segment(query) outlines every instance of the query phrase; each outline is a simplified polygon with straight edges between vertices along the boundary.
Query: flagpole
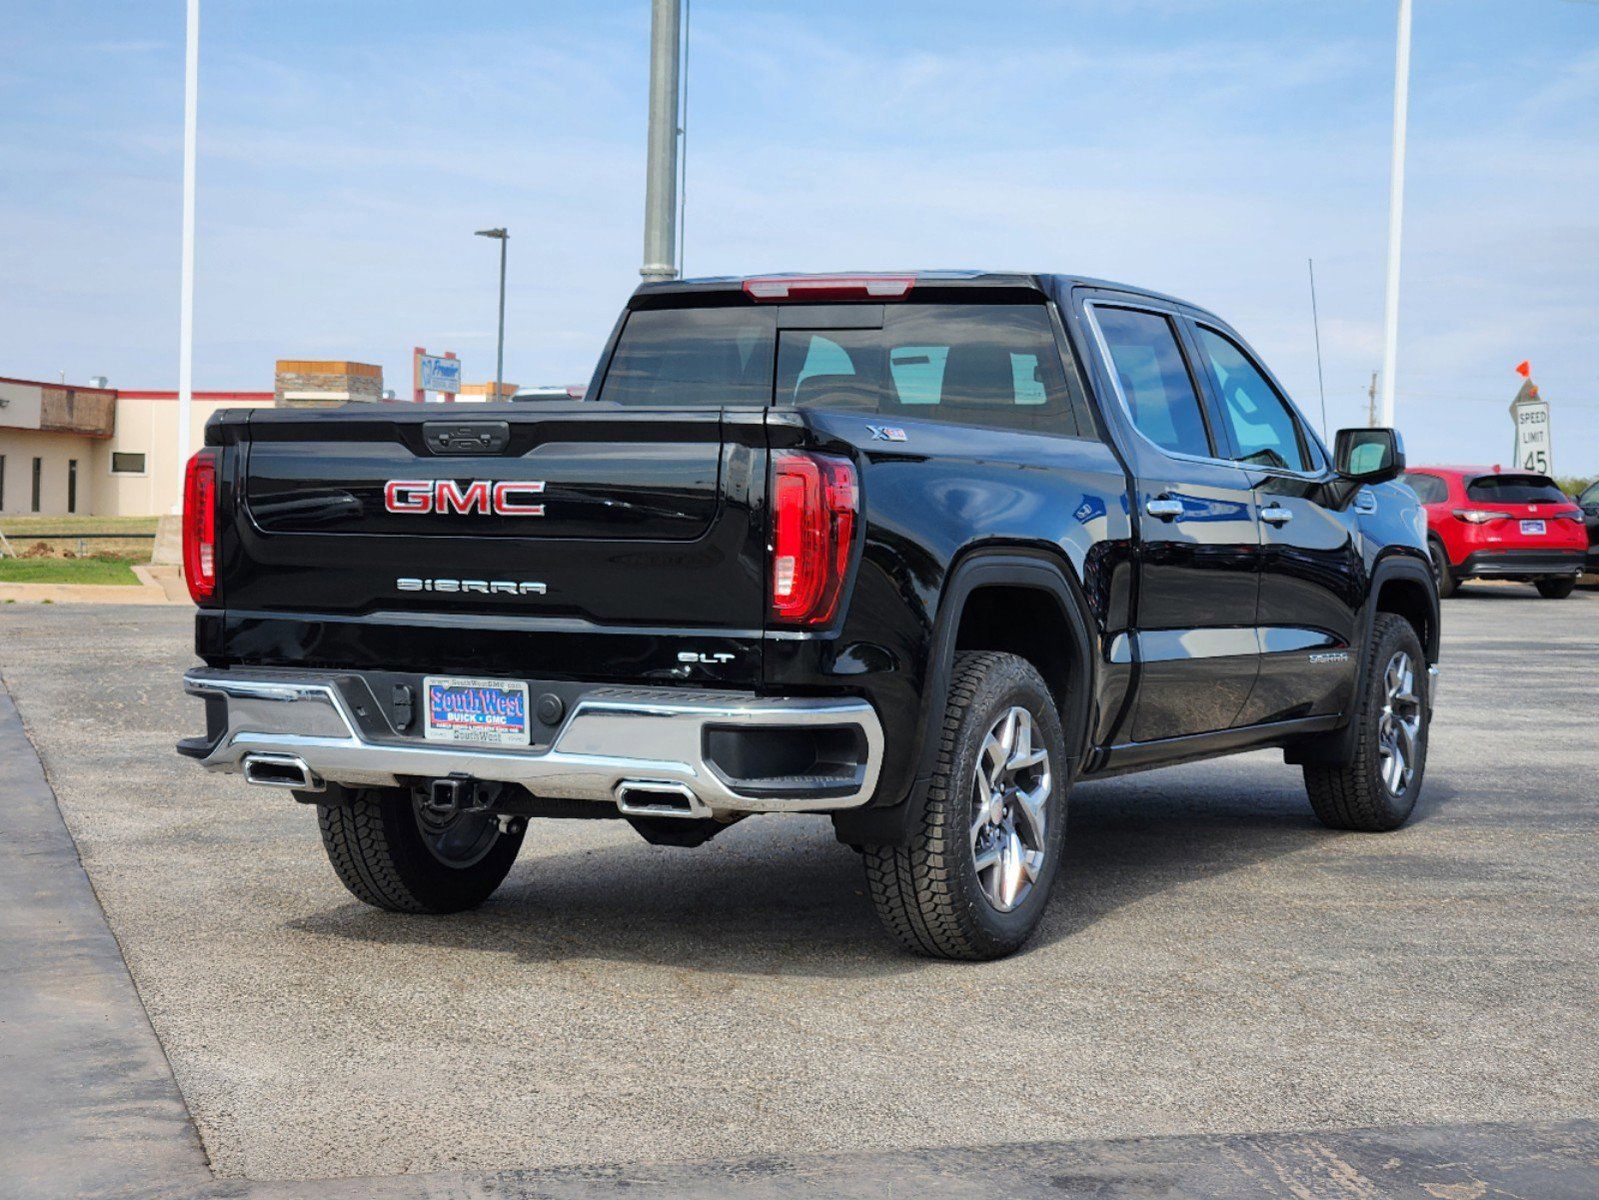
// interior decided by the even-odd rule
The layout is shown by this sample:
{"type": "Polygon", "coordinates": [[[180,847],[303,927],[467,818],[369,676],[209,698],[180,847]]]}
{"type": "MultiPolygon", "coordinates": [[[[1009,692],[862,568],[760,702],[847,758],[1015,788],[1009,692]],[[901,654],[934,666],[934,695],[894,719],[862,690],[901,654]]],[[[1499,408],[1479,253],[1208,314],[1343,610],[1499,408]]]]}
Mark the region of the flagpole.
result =
{"type": "Polygon", "coordinates": [[[1395,77],[1393,130],[1391,166],[1381,414],[1381,425],[1392,426],[1395,422],[1395,387],[1405,160],[1410,62],[1411,24],[1411,0],[1399,0],[1395,77]]]}
{"type": "Polygon", "coordinates": [[[187,0],[183,161],[180,326],[180,355],[178,389],[178,468],[180,480],[179,497],[183,494],[181,480],[191,453],[195,211],[198,67],[200,0],[187,0]]]}

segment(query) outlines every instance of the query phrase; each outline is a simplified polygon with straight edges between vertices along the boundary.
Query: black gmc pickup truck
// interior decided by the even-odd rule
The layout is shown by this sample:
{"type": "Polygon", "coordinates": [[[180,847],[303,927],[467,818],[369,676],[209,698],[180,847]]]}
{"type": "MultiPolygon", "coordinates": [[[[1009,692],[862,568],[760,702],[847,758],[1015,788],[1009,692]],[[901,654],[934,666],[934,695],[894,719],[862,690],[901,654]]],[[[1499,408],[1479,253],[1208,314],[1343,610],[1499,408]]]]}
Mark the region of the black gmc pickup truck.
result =
{"type": "Polygon", "coordinates": [[[326,852],[343,883],[362,901],[399,912],[449,912],[482,903],[508,874],[531,817],[621,817],[652,843],[693,847],[752,813],[824,813],[863,858],[871,897],[886,926],[913,952],[986,959],[1016,950],[1036,927],[1061,868],[1069,788],[1078,780],[1270,746],[1301,767],[1314,812],[1333,829],[1387,831],[1407,820],[1422,785],[1439,645],[1439,607],[1416,496],[1395,482],[1404,454],[1393,430],[1342,430],[1331,454],[1238,333],[1202,308],[1135,288],[1056,275],[926,272],[906,275],[776,276],[643,285],[628,301],[581,403],[447,408],[402,404],[218,413],[188,471],[185,572],[199,608],[189,692],[205,701],[206,732],[179,743],[183,755],[316,805],[326,852]]]}

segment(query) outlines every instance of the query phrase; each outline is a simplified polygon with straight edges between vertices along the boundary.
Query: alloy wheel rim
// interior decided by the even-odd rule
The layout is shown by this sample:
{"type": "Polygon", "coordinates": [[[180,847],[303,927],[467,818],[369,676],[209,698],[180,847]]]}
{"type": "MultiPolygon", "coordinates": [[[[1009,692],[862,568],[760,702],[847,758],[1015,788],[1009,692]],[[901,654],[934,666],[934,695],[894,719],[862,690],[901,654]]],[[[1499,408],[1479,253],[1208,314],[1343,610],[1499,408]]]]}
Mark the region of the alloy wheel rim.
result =
{"type": "Polygon", "coordinates": [[[493,846],[499,835],[498,820],[487,811],[473,812],[458,812],[445,816],[432,811],[419,795],[413,804],[417,826],[424,844],[432,856],[443,865],[459,869],[469,867],[482,860],[493,846]]]}
{"type": "Polygon", "coordinates": [[[1037,746],[1035,718],[1025,707],[1013,706],[995,721],[981,743],[972,786],[972,820],[969,832],[969,844],[980,885],[989,904],[999,912],[1011,912],[1025,901],[1042,872],[1046,855],[1047,803],[1052,793],[1053,781],[1047,748],[1037,746]]]}
{"type": "Polygon", "coordinates": [[[1400,650],[1390,658],[1383,675],[1384,697],[1377,728],[1379,771],[1386,790],[1396,798],[1404,795],[1419,764],[1422,706],[1416,690],[1414,662],[1408,652],[1400,650]]]}

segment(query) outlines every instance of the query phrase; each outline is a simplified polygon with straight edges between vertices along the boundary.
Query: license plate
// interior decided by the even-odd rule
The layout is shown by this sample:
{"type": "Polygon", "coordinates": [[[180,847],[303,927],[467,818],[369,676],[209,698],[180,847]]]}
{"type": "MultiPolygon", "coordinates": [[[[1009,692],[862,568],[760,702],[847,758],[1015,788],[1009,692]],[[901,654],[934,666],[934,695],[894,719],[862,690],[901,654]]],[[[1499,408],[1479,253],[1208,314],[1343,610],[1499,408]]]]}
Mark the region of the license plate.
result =
{"type": "Polygon", "coordinates": [[[528,685],[511,681],[464,678],[427,677],[424,681],[424,736],[428,740],[494,745],[529,745],[528,685]]]}
{"type": "Polygon", "coordinates": [[[1520,530],[1523,535],[1544,535],[1546,531],[1546,525],[1544,520],[1521,520],[1520,525],[1520,530]]]}

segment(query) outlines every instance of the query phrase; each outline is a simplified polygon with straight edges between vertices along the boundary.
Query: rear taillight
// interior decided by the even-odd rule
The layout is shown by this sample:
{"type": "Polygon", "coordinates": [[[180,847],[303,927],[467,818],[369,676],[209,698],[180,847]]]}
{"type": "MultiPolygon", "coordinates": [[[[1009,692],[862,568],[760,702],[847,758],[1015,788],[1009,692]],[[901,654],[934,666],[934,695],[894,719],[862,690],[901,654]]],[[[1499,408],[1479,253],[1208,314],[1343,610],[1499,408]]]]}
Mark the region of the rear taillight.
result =
{"type": "Polygon", "coordinates": [[[1474,509],[1455,509],[1452,514],[1457,518],[1468,523],[1479,525],[1501,520],[1510,520],[1511,514],[1499,511],[1474,509]]]}
{"type": "Polygon", "coordinates": [[[186,467],[183,512],[183,563],[185,580],[192,598],[198,604],[212,597],[216,590],[217,472],[217,452],[210,448],[194,453],[186,467]]]}
{"type": "Polygon", "coordinates": [[[807,453],[782,451],[773,455],[772,480],[771,617],[780,623],[813,626],[828,623],[837,613],[849,564],[859,504],[855,465],[845,459],[807,453]]]}

